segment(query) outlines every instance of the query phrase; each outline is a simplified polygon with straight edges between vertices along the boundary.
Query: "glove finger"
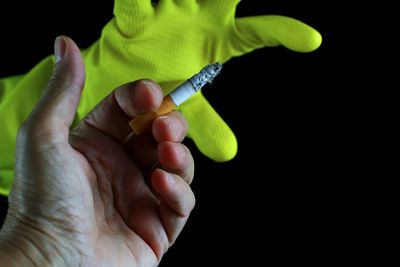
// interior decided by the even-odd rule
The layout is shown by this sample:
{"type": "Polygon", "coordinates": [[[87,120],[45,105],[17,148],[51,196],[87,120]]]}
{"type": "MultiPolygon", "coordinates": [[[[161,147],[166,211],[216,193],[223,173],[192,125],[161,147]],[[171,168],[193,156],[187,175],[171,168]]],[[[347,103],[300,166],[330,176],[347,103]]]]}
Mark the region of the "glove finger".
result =
{"type": "Polygon", "coordinates": [[[206,6],[209,11],[211,11],[220,16],[222,14],[231,13],[231,11],[236,9],[236,7],[239,3],[242,0],[199,0],[198,2],[203,5],[206,6]]]}
{"type": "MultiPolygon", "coordinates": [[[[151,0],[117,0],[115,1],[114,10],[114,15],[118,17],[119,13],[120,14],[141,15],[143,16],[143,15],[152,11],[153,10],[153,6],[151,0]]],[[[132,20],[136,17],[131,17],[130,20],[132,20]]]]}
{"type": "Polygon", "coordinates": [[[154,9],[152,5],[151,0],[116,0],[114,6],[114,15],[116,20],[117,26],[121,33],[127,36],[132,36],[133,33],[138,31],[138,30],[143,28],[143,18],[147,16],[152,13],[154,9]]]}
{"type": "Polygon", "coordinates": [[[321,35],[313,28],[295,19],[283,16],[273,15],[269,15],[265,16],[257,16],[240,18],[236,19],[237,35],[232,41],[236,43],[236,47],[240,47],[237,55],[241,55],[252,51],[258,48],[282,45],[291,50],[299,52],[310,52],[318,48],[322,41],[321,35]]]}
{"type": "Polygon", "coordinates": [[[180,7],[187,8],[194,7],[196,3],[196,0],[173,0],[176,5],[180,7]]]}
{"type": "Polygon", "coordinates": [[[223,162],[228,161],[234,158],[237,152],[237,141],[235,135],[226,123],[217,113],[205,98],[200,91],[180,106],[179,109],[187,119],[189,126],[189,130],[187,136],[193,140],[199,150],[208,157],[218,162],[223,162]]]}

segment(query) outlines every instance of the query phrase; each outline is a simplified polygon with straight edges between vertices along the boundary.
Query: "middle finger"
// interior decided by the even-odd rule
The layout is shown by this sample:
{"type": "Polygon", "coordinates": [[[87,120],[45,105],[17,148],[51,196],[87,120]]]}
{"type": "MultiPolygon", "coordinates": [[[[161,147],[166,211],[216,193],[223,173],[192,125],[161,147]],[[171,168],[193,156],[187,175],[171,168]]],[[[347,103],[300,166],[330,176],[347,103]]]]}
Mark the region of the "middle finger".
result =
{"type": "Polygon", "coordinates": [[[138,135],[134,135],[124,143],[124,149],[131,159],[133,159],[141,170],[146,173],[156,166],[158,162],[158,155],[157,151],[158,143],[164,141],[175,142],[179,142],[183,140],[187,132],[188,127],[185,119],[183,115],[176,110],[165,115],[156,118],[152,124],[152,128],[138,135]]]}

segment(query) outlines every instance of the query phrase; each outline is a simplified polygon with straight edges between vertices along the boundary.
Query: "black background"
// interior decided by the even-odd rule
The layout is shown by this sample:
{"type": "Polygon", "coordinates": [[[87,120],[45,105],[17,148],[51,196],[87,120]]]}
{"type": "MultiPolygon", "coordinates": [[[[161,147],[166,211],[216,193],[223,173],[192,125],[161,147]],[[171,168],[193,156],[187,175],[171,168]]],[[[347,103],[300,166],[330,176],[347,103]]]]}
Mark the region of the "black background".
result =
{"type": "MultiPolygon", "coordinates": [[[[343,206],[346,184],[342,177],[342,166],[349,163],[337,155],[341,148],[343,130],[337,127],[338,116],[345,103],[338,100],[342,92],[337,86],[340,70],[331,71],[336,58],[335,35],[331,26],[332,7],[327,4],[300,1],[296,4],[289,1],[253,1],[247,0],[238,5],[237,16],[276,14],[294,17],[316,28],[323,35],[323,44],[317,51],[308,54],[294,53],[282,47],[260,49],[240,58],[234,58],[224,65],[224,70],[211,86],[205,88],[204,93],[209,101],[235,132],[240,147],[236,159],[226,163],[216,163],[201,155],[190,140],[185,140],[185,144],[191,149],[196,162],[196,173],[192,187],[196,197],[196,206],[185,228],[175,244],[164,257],[161,266],[229,266],[233,264],[245,266],[259,266],[277,262],[281,265],[288,263],[333,263],[350,253],[351,242],[341,243],[346,222],[343,206]]],[[[0,20],[2,27],[0,77],[26,72],[47,55],[53,53],[54,38],[61,34],[69,36],[82,48],[87,47],[99,37],[103,26],[112,18],[113,1],[72,1],[48,4],[37,1],[22,4],[18,1],[0,5],[2,13],[0,20]]],[[[1,196],[1,217],[6,215],[6,198],[1,196]]]]}

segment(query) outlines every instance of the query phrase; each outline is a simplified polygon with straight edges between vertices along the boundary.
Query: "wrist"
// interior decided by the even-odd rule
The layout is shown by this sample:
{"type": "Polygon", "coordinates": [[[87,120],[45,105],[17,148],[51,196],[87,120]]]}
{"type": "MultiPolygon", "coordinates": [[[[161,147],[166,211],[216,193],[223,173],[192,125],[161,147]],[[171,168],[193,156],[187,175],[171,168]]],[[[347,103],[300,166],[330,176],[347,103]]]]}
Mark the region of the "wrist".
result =
{"type": "Polygon", "coordinates": [[[75,262],[72,257],[68,257],[68,255],[74,255],[64,247],[60,246],[56,239],[49,236],[39,229],[33,229],[30,226],[22,224],[18,224],[18,226],[9,227],[6,221],[0,233],[0,266],[66,266],[73,262],[75,262]]]}
{"type": "Polygon", "coordinates": [[[33,265],[33,266],[41,264],[45,266],[51,263],[44,261],[43,258],[36,247],[32,244],[22,241],[17,237],[13,238],[9,238],[1,232],[0,235],[0,266],[28,266],[33,265]]]}

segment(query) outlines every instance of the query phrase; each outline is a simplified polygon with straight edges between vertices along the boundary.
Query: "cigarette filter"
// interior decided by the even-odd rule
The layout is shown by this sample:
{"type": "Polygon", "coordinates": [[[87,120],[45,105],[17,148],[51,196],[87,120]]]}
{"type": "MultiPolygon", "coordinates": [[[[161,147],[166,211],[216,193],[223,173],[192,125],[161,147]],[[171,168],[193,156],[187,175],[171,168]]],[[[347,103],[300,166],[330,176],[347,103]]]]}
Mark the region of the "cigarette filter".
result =
{"type": "Polygon", "coordinates": [[[144,131],[151,126],[153,120],[158,116],[160,116],[170,112],[189,98],[202,88],[206,83],[211,83],[214,78],[219,74],[222,68],[222,66],[219,62],[213,65],[208,65],[202,69],[199,73],[187,80],[163,98],[162,104],[160,106],[156,111],[139,114],[130,121],[129,124],[133,131],[134,132],[130,135],[135,134],[139,134],[144,131]]]}

